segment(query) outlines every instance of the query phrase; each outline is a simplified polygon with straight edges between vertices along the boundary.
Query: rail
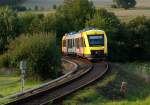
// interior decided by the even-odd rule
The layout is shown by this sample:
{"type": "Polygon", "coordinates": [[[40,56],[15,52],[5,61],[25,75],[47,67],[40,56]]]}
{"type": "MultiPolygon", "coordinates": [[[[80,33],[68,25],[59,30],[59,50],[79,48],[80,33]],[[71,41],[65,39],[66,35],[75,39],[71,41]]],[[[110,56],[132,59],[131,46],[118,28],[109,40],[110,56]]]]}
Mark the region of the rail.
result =
{"type": "Polygon", "coordinates": [[[101,77],[106,73],[109,68],[109,64],[106,62],[102,62],[94,64],[93,64],[86,60],[77,59],[79,60],[77,60],[69,59],[76,64],[78,64],[78,68],[76,65],[76,70],[72,71],[72,73],[71,74],[66,76],[65,78],[61,78],[58,83],[56,82],[54,83],[58,84],[52,87],[51,85],[43,85],[45,86],[41,88],[36,90],[32,90],[33,93],[31,93],[27,94],[27,93],[23,95],[24,97],[18,99],[12,102],[7,104],[8,105],[35,105],[36,102],[36,105],[44,105],[48,103],[50,103],[67,95],[89,84],[101,77]],[[83,65],[85,66],[82,66],[83,65]]]}

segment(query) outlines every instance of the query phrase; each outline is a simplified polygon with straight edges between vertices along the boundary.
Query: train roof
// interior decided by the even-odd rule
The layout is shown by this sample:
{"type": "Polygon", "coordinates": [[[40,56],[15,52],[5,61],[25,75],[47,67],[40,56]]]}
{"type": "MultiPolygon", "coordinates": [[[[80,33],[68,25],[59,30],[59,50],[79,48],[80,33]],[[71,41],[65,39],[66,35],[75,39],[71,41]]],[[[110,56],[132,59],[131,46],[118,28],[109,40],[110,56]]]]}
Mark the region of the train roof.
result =
{"type": "Polygon", "coordinates": [[[69,32],[71,33],[66,33],[66,35],[73,35],[79,32],[69,32]]]}
{"type": "Polygon", "coordinates": [[[103,31],[104,33],[104,31],[94,27],[86,27],[88,28],[83,28],[85,29],[78,31],[80,32],[77,32],[73,31],[75,32],[66,33],[67,37],[69,35],[73,35],[83,32],[87,31],[96,30],[103,31]]]}

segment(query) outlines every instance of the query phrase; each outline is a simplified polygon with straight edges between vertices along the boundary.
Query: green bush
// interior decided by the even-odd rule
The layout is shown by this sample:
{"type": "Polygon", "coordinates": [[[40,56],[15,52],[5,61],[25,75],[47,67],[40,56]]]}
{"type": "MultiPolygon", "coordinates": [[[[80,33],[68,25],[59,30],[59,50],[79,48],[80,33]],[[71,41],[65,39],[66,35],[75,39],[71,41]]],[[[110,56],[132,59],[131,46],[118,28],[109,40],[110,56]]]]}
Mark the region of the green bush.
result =
{"type": "Polygon", "coordinates": [[[42,29],[43,25],[42,27],[43,23],[42,25],[44,16],[43,14],[26,13],[22,14],[21,13],[18,17],[20,21],[21,27],[18,28],[23,31],[21,32],[24,33],[38,33],[42,32],[42,29]]]}
{"type": "Polygon", "coordinates": [[[28,69],[27,74],[30,77],[34,77],[34,79],[40,79],[55,78],[59,76],[61,71],[60,70],[61,61],[60,60],[60,55],[58,51],[58,49],[56,45],[56,39],[54,34],[52,33],[42,33],[40,34],[26,35],[22,35],[14,40],[10,42],[9,46],[8,47],[8,54],[10,58],[11,64],[13,66],[18,67],[21,60],[27,60],[28,69]]]}
{"type": "Polygon", "coordinates": [[[134,61],[135,60],[150,60],[150,41],[149,43],[150,39],[150,35],[149,37],[150,29],[150,19],[148,19],[145,17],[136,17],[136,18],[132,20],[128,23],[127,24],[126,28],[128,32],[127,36],[128,38],[126,46],[127,44],[127,48],[128,46],[130,60],[134,61]]]}
{"type": "Polygon", "coordinates": [[[78,31],[84,28],[85,26],[86,21],[88,21],[92,16],[95,10],[95,8],[93,2],[88,0],[64,0],[63,4],[56,9],[56,32],[58,36],[59,34],[59,37],[62,37],[62,35],[65,35],[63,34],[71,31],[78,31]]]}
{"type": "Polygon", "coordinates": [[[4,67],[8,67],[9,65],[9,58],[7,54],[2,54],[4,55],[0,55],[0,68],[4,67]]]}
{"type": "Polygon", "coordinates": [[[8,40],[13,38],[17,36],[18,36],[19,33],[20,35],[20,29],[19,31],[20,27],[19,29],[20,25],[18,23],[19,19],[18,21],[17,14],[8,7],[0,7],[0,53],[3,53],[6,49],[6,45],[8,44],[8,40]]]}

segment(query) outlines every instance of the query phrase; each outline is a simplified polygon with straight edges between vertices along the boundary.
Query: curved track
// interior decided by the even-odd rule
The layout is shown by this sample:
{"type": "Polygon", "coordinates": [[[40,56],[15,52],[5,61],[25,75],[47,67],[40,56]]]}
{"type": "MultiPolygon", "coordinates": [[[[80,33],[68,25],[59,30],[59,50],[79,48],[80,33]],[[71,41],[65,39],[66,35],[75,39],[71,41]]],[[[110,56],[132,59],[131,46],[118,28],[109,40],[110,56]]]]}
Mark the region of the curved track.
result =
{"type": "Polygon", "coordinates": [[[78,64],[78,70],[75,71],[74,74],[73,73],[69,79],[68,77],[68,81],[64,82],[64,83],[53,88],[43,90],[43,91],[38,93],[25,98],[23,98],[19,100],[18,100],[6,105],[44,105],[48,103],[50,103],[67,95],[89,84],[103,76],[107,71],[109,69],[108,64],[109,63],[103,62],[93,63],[93,64],[86,60],[80,59],[74,58],[76,59],[71,59],[67,57],[67,58],[64,59],[69,59],[74,62],[78,64]]]}

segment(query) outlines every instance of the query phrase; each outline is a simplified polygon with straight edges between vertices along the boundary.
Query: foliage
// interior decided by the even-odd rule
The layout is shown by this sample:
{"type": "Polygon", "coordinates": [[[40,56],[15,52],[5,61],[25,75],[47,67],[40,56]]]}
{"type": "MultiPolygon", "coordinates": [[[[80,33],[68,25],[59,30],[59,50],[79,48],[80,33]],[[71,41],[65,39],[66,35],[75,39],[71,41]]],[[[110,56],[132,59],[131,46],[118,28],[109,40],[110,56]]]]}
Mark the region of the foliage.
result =
{"type": "Polygon", "coordinates": [[[42,24],[44,16],[43,14],[36,14],[30,13],[26,13],[24,14],[20,14],[18,17],[20,21],[20,24],[23,26],[19,28],[21,29],[19,30],[22,30],[22,33],[40,33],[41,32],[42,24]]]}
{"type": "MultiPolygon", "coordinates": [[[[7,101],[5,97],[7,97],[7,96],[15,94],[21,92],[22,88],[21,90],[21,86],[20,82],[21,83],[20,79],[20,75],[17,74],[16,71],[11,68],[12,69],[8,68],[10,69],[1,70],[0,73],[0,91],[1,89],[0,94],[0,105],[3,105],[14,100],[10,99],[8,100],[7,101]]],[[[26,79],[24,88],[25,90],[37,87],[43,83],[43,82],[47,82],[45,81],[39,81],[27,80],[26,79]]]]}
{"type": "MultiPolygon", "coordinates": [[[[57,16],[56,18],[55,14],[46,14],[48,15],[44,16],[43,21],[41,23],[41,31],[44,32],[51,32],[54,31],[52,32],[56,31],[56,20],[57,16]]],[[[61,27],[61,24],[60,25],[61,27]]]]}
{"type": "Polygon", "coordinates": [[[109,58],[114,61],[124,61],[145,60],[149,60],[150,53],[149,48],[149,37],[148,33],[150,32],[149,26],[150,28],[150,19],[148,19],[144,17],[137,18],[132,20],[128,23],[121,23],[117,17],[112,13],[104,9],[100,9],[96,10],[95,9],[91,1],[85,0],[65,0],[63,4],[59,7],[57,7],[56,12],[57,13],[45,14],[47,15],[42,14],[28,13],[21,13],[17,15],[14,11],[8,8],[1,8],[0,11],[0,25],[1,23],[0,32],[1,30],[0,37],[0,53],[4,53],[7,49],[7,47],[9,40],[13,40],[14,38],[19,36],[24,33],[26,34],[30,33],[31,34],[35,33],[48,32],[55,32],[56,34],[56,38],[59,45],[61,46],[60,42],[63,35],[68,32],[75,31],[79,31],[79,30],[84,28],[85,27],[92,26],[96,27],[105,31],[108,37],[108,42],[109,58]]]}
{"type": "Polygon", "coordinates": [[[11,6],[12,10],[19,11],[26,11],[28,9],[24,6],[20,6],[19,5],[15,6],[11,6]]]}
{"type": "Polygon", "coordinates": [[[131,60],[148,60],[150,59],[149,55],[150,57],[150,44],[149,42],[150,38],[149,36],[150,30],[149,26],[150,28],[150,19],[148,19],[144,17],[138,17],[130,21],[127,25],[128,34],[127,36],[128,38],[127,43],[126,45],[128,46],[130,53],[129,51],[129,56],[131,60]]]}
{"type": "Polygon", "coordinates": [[[27,60],[28,64],[28,69],[27,73],[29,77],[32,77],[36,79],[40,79],[55,78],[59,76],[60,74],[60,69],[59,71],[60,65],[60,56],[57,48],[55,39],[55,35],[51,33],[40,33],[42,34],[24,35],[23,35],[10,42],[9,47],[8,54],[10,57],[11,65],[15,66],[15,67],[19,66],[19,62],[24,59],[27,60]]]}
{"type": "Polygon", "coordinates": [[[0,0],[0,5],[12,5],[10,6],[15,5],[19,4],[17,3],[22,3],[26,1],[27,0],[0,0]]]}
{"type": "Polygon", "coordinates": [[[13,10],[18,11],[26,11],[28,9],[24,6],[19,5],[23,3],[27,0],[0,0],[0,6],[8,6],[12,8],[13,10]]]}
{"type": "Polygon", "coordinates": [[[7,54],[2,54],[4,55],[0,55],[0,68],[4,67],[8,67],[9,65],[9,58],[7,54]]]}
{"type": "MultiPolygon", "coordinates": [[[[64,105],[149,105],[150,103],[150,95],[149,97],[150,90],[149,86],[150,86],[149,82],[146,82],[141,75],[138,75],[136,74],[137,72],[141,73],[141,71],[137,71],[137,69],[141,63],[135,63],[137,64],[129,63],[122,64],[114,63],[112,64],[112,68],[108,75],[104,79],[99,82],[96,82],[96,84],[89,86],[84,89],[83,89],[78,92],[74,93],[71,97],[67,97],[63,102],[64,105]],[[123,97],[120,93],[120,88],[122,81],[128,82],[127,83],[127,91],[125,95],[123,97]]],[[[146,62],[145,64],[147,64],[146,62]]]]}
{"type": "Polygon", "coordinates": [[[0,29],[0,53],[4,52],[6,50],[6,46],[8,42],[8,40],[13,38],[17,36],[18,36],[18,35],[20,32],[19,28],[20,26],[19,21],[17,17],[17,14],[13,11],[7,7],[5,8],[1,7],[0,10],[0,26],[1,24],[0,29]]]}
{"type": "Polygon", "coordinates": [[[92,18],[88,21],[86,22],[86,26],[91,27],[89,26],[94,26],[98,28],[106,31],[109,35],[114,35],[118,30],[118,26],[119,28],[120,23],[117,17],[111,12],[109,12],[105,9],[101,9],[97,10],[94,14],[93,18],[92,18]]]}
{"type": "Polygon", "coordinates": [[[126,9],[134,7],[136,4],[136,0],[112,0],[116,3],[117,7],[121,8],[125,8],[126,9]]]}
{"type": "Polygon", "coordinates": [[[62,4],[61,6],[57,8],[56,15],[57,18],[56,23],[56,33],[57,31],[58,35],[62,35],[67,32],[73,31],[77,31],[84,28],[85,26],[86,21],[91,17],[95,10],[94,5],[93,7],[93,2],[86,0],[64,0],[63,6],[62,4]]]}

